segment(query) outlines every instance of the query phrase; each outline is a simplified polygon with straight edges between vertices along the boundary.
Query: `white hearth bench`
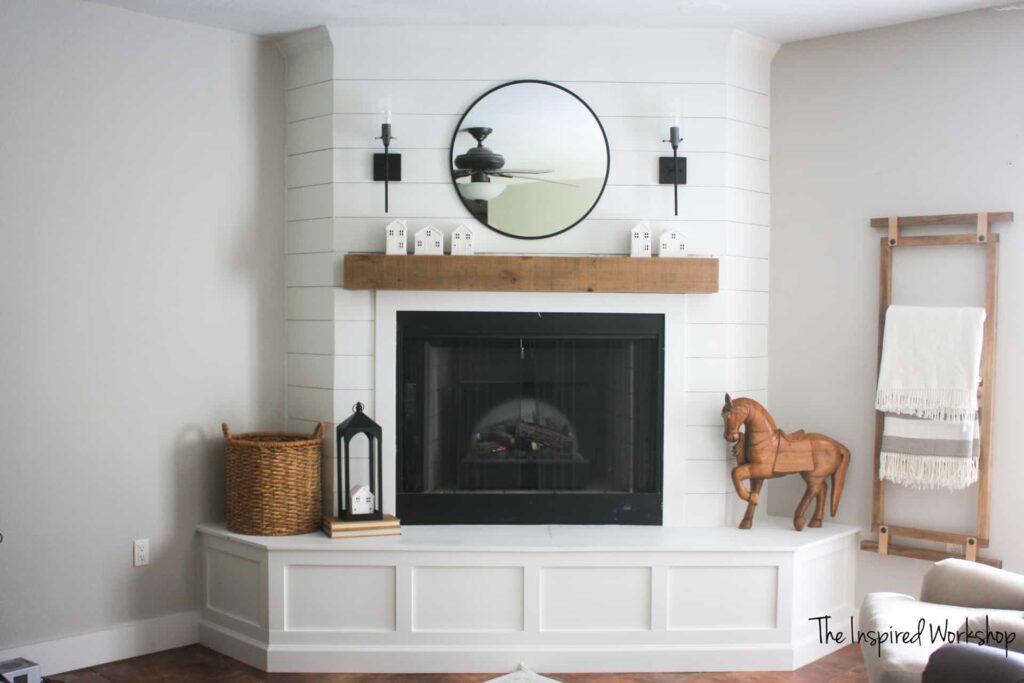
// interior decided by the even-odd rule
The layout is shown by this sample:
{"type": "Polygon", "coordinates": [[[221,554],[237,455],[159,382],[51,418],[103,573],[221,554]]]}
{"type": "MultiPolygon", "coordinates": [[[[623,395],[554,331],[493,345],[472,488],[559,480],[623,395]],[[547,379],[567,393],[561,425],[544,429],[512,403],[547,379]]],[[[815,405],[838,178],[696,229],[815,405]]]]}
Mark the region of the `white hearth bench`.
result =
{"type": "Polygon", "coordinates": [[[815,617],[830,615],[832,625],[848,623],[853,610],[857,528],[830,524],[796,533],[787,518],[757,519],[754,529],[596,526],[406,526],[401,536],[331,540],[319,533],[288,537],[250,537],[228,532],[223,525],[201,525],[198,530],[201,595],[200,641],[205,645],[261,669],[274,672],[504,672],[522,663],[539,672],[793,670],[831,651],[836,645],[820,645],[815,617]]]}

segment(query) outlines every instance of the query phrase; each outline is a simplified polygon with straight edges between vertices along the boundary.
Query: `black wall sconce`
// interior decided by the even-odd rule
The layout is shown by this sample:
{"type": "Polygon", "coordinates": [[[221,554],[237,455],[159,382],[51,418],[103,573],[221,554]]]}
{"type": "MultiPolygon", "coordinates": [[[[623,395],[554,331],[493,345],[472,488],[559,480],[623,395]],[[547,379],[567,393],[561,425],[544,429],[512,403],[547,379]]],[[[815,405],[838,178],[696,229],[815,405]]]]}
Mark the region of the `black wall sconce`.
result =
{"type": "Polygon", "coordinates": [[[373,181],[385,181],[385,213],[389,212],[389,181],[401,181],[401,154],[393,154],[389,152],[390,142],[395,139],[391,133],[390,112],[387,112],[386,123],[381,123],[381,137],[374,138],[382,141],[384,148],[384,153],[375,153],[373,163],[373,181]]]}
{"type": "Polygon", "coordinates": [[[670,129],[670,138],[662,141],[670,143],[673,153],[672,157],[659,157],[659,184],[672,184],[674,188],[674,213],[678,216],[678,186],[686,183],[686,157],[679,158],[677,152],[681,139],[678,125],[672,125],[670,129]]]}

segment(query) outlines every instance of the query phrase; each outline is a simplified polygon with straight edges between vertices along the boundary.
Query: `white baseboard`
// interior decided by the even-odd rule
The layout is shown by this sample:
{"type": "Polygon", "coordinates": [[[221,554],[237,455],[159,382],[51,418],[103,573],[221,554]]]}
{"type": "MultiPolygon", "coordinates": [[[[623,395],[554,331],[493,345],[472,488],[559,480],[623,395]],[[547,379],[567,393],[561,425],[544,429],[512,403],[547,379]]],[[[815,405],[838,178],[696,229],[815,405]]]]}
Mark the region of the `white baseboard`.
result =
{"type": "Polygon", "coordinates": [[[198,611],[190,611],[130,622],[99,631],[0,650],[0,661],[16,657],[23,657],[41,665],[43,675],[51,675],[192,644],[198,643],[198,611]]]}

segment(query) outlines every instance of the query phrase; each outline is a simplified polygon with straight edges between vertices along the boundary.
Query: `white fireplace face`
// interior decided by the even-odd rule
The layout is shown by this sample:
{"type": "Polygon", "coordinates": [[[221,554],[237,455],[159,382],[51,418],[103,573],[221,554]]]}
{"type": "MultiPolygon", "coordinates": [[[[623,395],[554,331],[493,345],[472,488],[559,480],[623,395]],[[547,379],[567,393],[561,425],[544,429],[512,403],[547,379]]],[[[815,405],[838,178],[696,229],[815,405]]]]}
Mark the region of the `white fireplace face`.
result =
{"type": "MultiPolygon", "coordinates": [[[[662,478],[664,503],[663,520],[666,525],[686,525],[686,507],[706,504],[722,506],[724,524],[724,502],[710,497],[687,501],[688,492],[704,488],[723,492],[728,483],[724,478],[724,459],[721,468],[687,467],[687,438],[685,420],[679,418],[686,413],[686,315],[687,295],[615,294],[611,295],[548,293],[408,292],[376,292],[374,418],[384,429],[382,449],[384,461],[383,471],[385,482],[396,482],[396,431],[399,426],[396,419],[397,315],[398,311],[417,311],[555,313],[568,311],[582,313],[650,313],[664,315],[665,326],[663,468],[662,478]],[[686,483],[687,476],[710,477],[711,481],[686,483]]],[[[395,509],[395,487],[385,489],[384,507],[387,512],[395,509]]]]}
{"type": "MultiPolygon", "coordinates": [[[[669,337],[666,351],[663,523],[674,526],[731,526],[737,522],[719,413],[725,392],[766,402],[767,368],[769,189],[769,64],[777,46],[741,32],[700,29],[655,29],[498,27],[488,32],[496,53],[516,57],[469,62],[452,51],[463,31],[449,27],[329,27],[304,34],[287,45],[288,131],[287,284],[289,429],[309,433],[315,421],[341,422],[357,400],[371,408],[394,452],[395,310],[525,310],[665,313],[669,337]],[[686,236],[688,253],[720,258],[719,293],[707,295],[663,295],[533,294],[351,291],[341,288],[344,253],[385,251],[385,226],[402,217],[413,232],[430,223],[449,235],[459,224],[473,221],[452,187],[447,162],[452,135],[461,115],[477,96],[498,84],[526,76],[547,78],[572,90],[592,107],[607,132],[610,152],[609,184],[591,215],[572,229],[549,239],[516,240],[479,225],[474,234],[475,253],[549,255],[628,255],[630,229],[640,221],[651,224],[654,236],[673,229],[686,236]],[[394,132],[402,148],[404,179],[391,188],[390,213],[384,213],[382,184],[372,182],[371,158],[381,121],[373,113],[381,96],[395,101],[394,132]],[[679,153],[688,158],[688,184],[680,189],[678,214],[674,213],[671,188],[658,183],[657,158],[670,149],[662,141],[677,116],[684,140],[679,153]],[[385,60],[368,46],[399,39],[408,49],[385,60]]],[[[394,461],[389,462],[385,488],[385,510],[394,510],[394,461]]],[[[334,471],[333,447],[324,461],[325,472],[334,471]]],[[[328,502],[333,502],[333,478],[324,481],[328,502]]]]}

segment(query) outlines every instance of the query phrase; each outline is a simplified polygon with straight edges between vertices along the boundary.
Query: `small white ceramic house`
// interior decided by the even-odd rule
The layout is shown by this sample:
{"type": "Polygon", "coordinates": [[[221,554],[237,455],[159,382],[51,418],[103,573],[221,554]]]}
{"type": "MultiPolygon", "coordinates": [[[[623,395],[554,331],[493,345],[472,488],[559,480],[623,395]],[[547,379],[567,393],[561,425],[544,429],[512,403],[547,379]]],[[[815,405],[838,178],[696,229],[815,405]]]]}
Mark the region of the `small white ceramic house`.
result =
{"type": "Polygon", "coordinates": [[[417,231],[414,236],[414,253],[418,255],[443,255],[444,239],[443,233],[438,228],[429,225],[417,231]]]}
{"type": "Polygon", "coordinates": [[[677,230],[669,230],[662,233],[659,242],[659,257],[682,257],[686,255],[686,236],[677,230]]]}
{"type": "Polygon", "coordinates": [[[474,255],[474,235],[473,230],[464,224],[460,224],[451,234],[451,255],[474,255]]]}
{"type": "Polygon", "coordinates": [[[385,253],[389,255],[407,255],[407,241],[408,229],[404,221],[400,220],[395,220],[388,224],[385,230],[386,244],[385,253]]]}
{"type": "Polygon", "coordinates": [[[650,227],[645,223],[635,225],[631,232],[631,238],[630,257],[650,257],[652,254],[652,240],[650,227]]]}
{"type": "Polygon", "coordinates": [[[374,495],[366,485],[360,485],[351,487],[350,494],[350,514],[368,514],[374,512],[375,504],[374,495]]]}

